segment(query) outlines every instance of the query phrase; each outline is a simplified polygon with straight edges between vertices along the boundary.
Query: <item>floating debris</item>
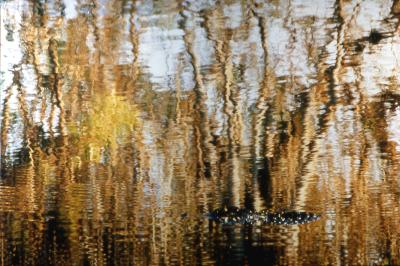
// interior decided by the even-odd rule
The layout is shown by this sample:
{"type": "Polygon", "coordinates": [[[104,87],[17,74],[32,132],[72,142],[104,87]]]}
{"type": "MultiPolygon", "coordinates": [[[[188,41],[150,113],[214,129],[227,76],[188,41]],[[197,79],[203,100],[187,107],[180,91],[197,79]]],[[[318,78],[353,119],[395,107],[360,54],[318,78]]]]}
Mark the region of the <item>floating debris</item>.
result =
{"type": "Polygon", "coordinates": [[[321,216],[317,214],[308,212],[288,211],[272,212],[265,210],[259,212],[252,210],[242,208],[232,207],[226,207],[224,208],[220,208],[208,213],[207,217],[211,220],[218,222],[218,223],[231,225],[236,224],[269,224],[290,225],[303,224],[319,220],[321,216]]]}
{"type": "Polygon", "coordinates": [[[384,35],[376,30],[373,29],[367,39],[369,40],[367,41],[373,44],[378,44],[384,37],[384,35]]]}

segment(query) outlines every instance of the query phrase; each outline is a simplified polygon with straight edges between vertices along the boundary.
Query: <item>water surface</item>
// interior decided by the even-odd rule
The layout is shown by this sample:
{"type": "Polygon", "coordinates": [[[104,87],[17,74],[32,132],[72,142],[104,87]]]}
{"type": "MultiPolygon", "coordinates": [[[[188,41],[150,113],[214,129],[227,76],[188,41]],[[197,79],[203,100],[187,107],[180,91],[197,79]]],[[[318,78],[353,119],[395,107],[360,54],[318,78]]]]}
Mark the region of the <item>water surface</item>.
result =
{"type": "Polygon", "coordinates": [[[399,0],[337,1],[284,0],[280,1],[148,0],[135,1],[127,0],[2,0],[1,5],[0,129],[1,133],[0,227],[0,259],[2,265],[276,265],[400,264],[400,106],[400,4],[399,0]],[[204,213],[223,206],[236,206],[241,208],[308,211],[321,214],[320,220],[304,225],[221,226],[205,219],[204,213]]]}

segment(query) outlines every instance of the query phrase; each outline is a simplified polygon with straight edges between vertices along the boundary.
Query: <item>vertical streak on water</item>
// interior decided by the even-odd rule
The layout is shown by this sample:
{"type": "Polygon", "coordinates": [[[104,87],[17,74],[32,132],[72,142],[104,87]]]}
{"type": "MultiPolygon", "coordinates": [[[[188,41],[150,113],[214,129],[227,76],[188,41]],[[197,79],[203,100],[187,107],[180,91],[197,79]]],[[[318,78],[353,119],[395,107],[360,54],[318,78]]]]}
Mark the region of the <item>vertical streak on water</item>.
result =
{"type": "MultiPolygon", "coordinates": [[[[2,169],[3,167],[3,142],[2,138],[3,134],[2,128],[3,129],[3,109],[2,98],[3,84],[2,63],[2,55],[1,50],[2,52],[3,23],[3,6],[1,2],[0,5],[0,179],[2,179],[3,175],[2,169]]],[[[3,264],[3,256],[1,256],[2,258],[2,266],[3,264]]]]}
{"type": "MultiPolygon", "coordinates": [[[[4,124],[5,122],[4,113],[6,109],[5,106],[6,106],[6,102],[3,103],[3,99],[5,101],[6,97],[3,98],[3,86],[4,82],[3,78],[5,74],[6,69],[2,69],[4,68],[3,63],[3,53],[2,53],[4,45],[3,44],[3,40],[4,36],[3,27],[4,27],[3,22],[5,14],[5,10],[3,10],[3,4],[6,4],[2,2],[0,4],[0,179],[3,178],[3,167],[4,153],[3,155],[4,150],[3,143],[6,143],[4,137],[5,139],[5,135],[3,131],[6,128],[4,124]],[[3,73],[4,70],[4,75],[3,73]]],[[[8,90],[4,90],[5,93],[8,90]]]]}
{"type": "MultiPolygon", "coordinates": [[[[254,151],[253,158],[255,166],[255,171],[254,186],[260,193],[263,197],[265,202],[263,204],[259,199],[261,198],[256,196],[256,207],[260,208],[266,204],[270,204],[269,200],[270,196],[270,191],[268,187],[270,182],[270,167],[269,160],[266,149],[266,140],[268,137],[267,118],[270,107],[270,100],[273,96],[274,92],[273,87],[274,85],[273,72],[270,66],[269,58],[268,29],[268,22],[266,18],[256,10],[256,6],[250,6],[252,15],[256,18],[263,55],[263,74],[262,79],[259,85],[259,93],[256,105],[256,111],[254,123],[254,134],[252,148],[254,151]]],[[[261,10],[265,9],[264,5],[261,5],[261,10]]]]}
{"type": "Polygon", "coordinates": [[[329,126],[328,124],[329,120],[333,117],[336,106],[336,93],[335,91],[339,81],[338,76],[342,67],[342,63],[345,52],[344,49],[345,33],[347,26],[347,21],[343,18],[342,9],[342,0],[337,0],[335,4],[335,11],[338,22],[337,30],[336,53],[335,65],[330,69],[326,70],[328,86],[327,89],[327,93],[329,98],[327,103],[325,105],[325,113],[321,115],[319,119],[322,121],[312,141],[310,153],[308,155],[308,161],[304,167],[305,175],[302,179],[301,184],[296,203],[295,205],[300,208],[305,204],[308,188],[313,177],[313,171],[309,168],[317,161],[320,138],[329,126]]]}
{"type": "Polygon", "coordinates": [[[198,159],[197,159],[199,168],[196,171],[199,178],[203,178],[205,170],[204,158],[204,154],[203,135],[204,129],[202,128],[203,124],[203,120],[206,115],[203,110],[204,98],[204,88],[203,79],[199,70],[198,61],[195,52],[193,48],[194,33],[186,30],[188,17],[185,13],[186,11],[182,6],[181,8],[180,15],[183,21],[182,25],[182,29],[184,33],[183,39],[185,44],[185,48],[190,58],[190,63],[192,67],[195,84],[194,89],[194,104],[193,109],[195,113],[194,123],[195,147],[196,145],[198,159]]]}

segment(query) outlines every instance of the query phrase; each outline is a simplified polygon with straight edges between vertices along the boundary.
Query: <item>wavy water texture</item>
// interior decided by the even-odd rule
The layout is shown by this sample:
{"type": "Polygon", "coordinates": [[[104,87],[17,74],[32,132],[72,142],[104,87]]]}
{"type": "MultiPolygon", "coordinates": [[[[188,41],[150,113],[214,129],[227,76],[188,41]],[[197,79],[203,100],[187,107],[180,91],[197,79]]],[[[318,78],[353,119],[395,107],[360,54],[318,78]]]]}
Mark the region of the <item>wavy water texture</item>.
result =
{"type": "Polygon", "coordinates": [[[400,0],[360,0],[346,1],[276,0],[270,1],[156,0],[2,0],[0,19],[0,260],[3,265],[254,265],[258,263],[288,265],[351,265],[400,264],[400,185],[399,181],[400,127],[400,0]],[[277,223],[236,224],[224,226],[207,219],[206,214],[225,206],[235,206],[272,219],[303,219],[315,213],[319,215],[312,223],[284,225],[277,223]]]}

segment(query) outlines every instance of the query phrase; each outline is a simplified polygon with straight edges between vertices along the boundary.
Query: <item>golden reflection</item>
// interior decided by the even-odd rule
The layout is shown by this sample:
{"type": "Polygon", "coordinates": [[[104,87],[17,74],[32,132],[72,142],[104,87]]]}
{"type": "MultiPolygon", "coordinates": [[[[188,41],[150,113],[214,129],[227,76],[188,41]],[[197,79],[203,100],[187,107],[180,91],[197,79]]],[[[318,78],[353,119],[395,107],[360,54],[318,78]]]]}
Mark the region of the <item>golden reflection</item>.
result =
{"type": "Polygon", "coordinates": [[[400,112],[398,92],[400,3],[396,0],[374,1],[222,1],[212,4],[207,1],[103,1],[91,0],[69,1],[10,1],[2,1],[1,44],[0,117],[1,121],[0,244],[1,265],[47,264],[62,265],[88,264],[101,265],[164,265],[223,264],[246,265],[261,262],[286,265],[374,264],[399,264],[399,190],[400,112]],[[206,220],[205,213],[225,205],[248,208],[280,210],[293,209],[321,213],[321,220],[301,226],[221,226],[206,220]]]}

